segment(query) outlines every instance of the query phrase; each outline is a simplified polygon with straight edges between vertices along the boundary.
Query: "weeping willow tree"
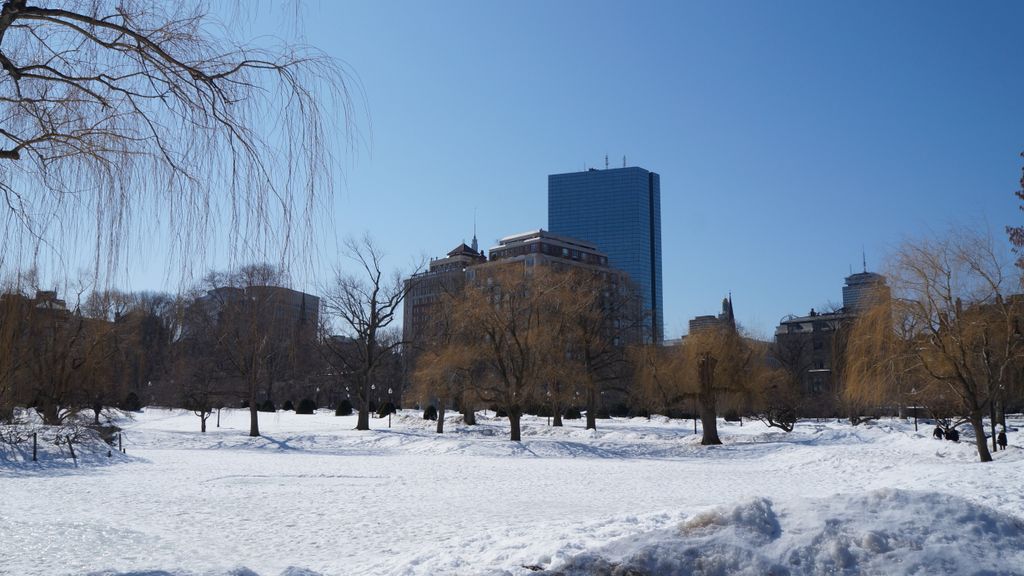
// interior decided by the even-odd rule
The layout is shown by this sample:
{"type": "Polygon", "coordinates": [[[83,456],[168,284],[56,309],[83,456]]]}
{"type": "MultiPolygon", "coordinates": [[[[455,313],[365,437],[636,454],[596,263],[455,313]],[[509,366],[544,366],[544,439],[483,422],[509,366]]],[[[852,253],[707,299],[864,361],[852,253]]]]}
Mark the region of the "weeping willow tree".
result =
{"type": "Polygon", "coordinates": [[[1007,402],[1021,397],[1019,374],[1024,363],[1024,298],[1013,292],[1021,281],[1005,254],[987,236],[964,230],[954,230],[944,236],[905,243],[892,259],[889,276],[895,298],[890,309],[878,305],[858,321],[848,349],[848,368],[845,394],[848,399],[867,405],[885,405],[911,400],[923,404],[948,405],[973,425],[980,461],[992,460],[985,439],[983,420],[988,415],[993,431],[1001,409],[1007,402]]]}
{"type": "Polygon", "coordinates": [[[915,352],[913,337],[915,329],[913,316],[907,313],[906,301],[879,301],[859,315],[852,325],[846,346],[842,396],[850,417],[856,421],[868,412],[897,411],[902,417],[904,405],[923,401],[936,396],[927,389],[929,382],[921,375],[922,366],[915,352]]]}
{"type": "Polygon", "coordinates": [[[0,13],[0,268],[23,269],[41,259],[64,268],[82,261],[92,262],[95,277],[109,276],[138,241],[138,252],[153,249],[152,237],[164,238],[170,266],[191,273],[210,242],[225,234],[229,251],[245,260],[290,259],[311,245],[310,229],[320,201],[331,194],[339,150],[354,143],[352,79],[335,59],[313,48],[285,43],[268,49],[235,39],[237,14],[218,19],[207,2],[147,0],[5,0],[0,13]]]}
{"type": "Polygon", "coordinates": [[[636,382],[648,406],[653,409],[676,413],[695,406],[703,428],[702,445],[716,445],[722,443],[717,430],[717,416],[726,409],[741,404],[750,397],[753,389],[762,378],[761,373],[764,369],[762,350],[743,337],[734,326],[725,325],[703,329],[687,336],[680,345],[669,348],[646,346],[636,349],[633,359],[637,371],[636,382]]]}

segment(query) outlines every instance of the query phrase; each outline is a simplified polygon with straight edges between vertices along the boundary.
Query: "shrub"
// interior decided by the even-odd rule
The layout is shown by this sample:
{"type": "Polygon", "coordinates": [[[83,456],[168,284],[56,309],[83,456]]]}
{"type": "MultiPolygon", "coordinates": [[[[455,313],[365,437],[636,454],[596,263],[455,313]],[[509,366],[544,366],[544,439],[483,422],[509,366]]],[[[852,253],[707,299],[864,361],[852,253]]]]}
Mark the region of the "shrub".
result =
{"type": "Polygon", "coordinates": [[[438,413],[437,408],[433,405],[428,405],[424,411],[423,418],[425,420],[429,420],[436,421],[438,418],[438,413]]]}
{"type": "Polygon", "coordinates": [[[337,406],[335,412],[335,416],[347,416],[352,415],[353,411],[353,407],[351,403],[348,399],[343,399],[337,406]]]}
{"type": "Polygon", "coordinates": [[[737,422],[741,421],[741,418],[737,411],[732,409],[725,412],[724,416],[724,420],[728,422],[737,422]]]}
{"type": "Polygon", "coordinates": [[[257,406],[257,410],[261,412],[276,412],[276,406],[270,398],[261,403],[257,406]]]}
{"type": "Polygon", "coordinates": [[[611,414],[608,408],[601,407],[596,410],[595,418],[600,419],[611,419],[611,414]]]}
{"type": "Polygon", "coordinates": [[[135,392],[130,392],[123,401],[120,406],[121,410],[136,412],[142,409],[141,402],[138,396],[135,392]]]}
{"type": "Polygon", "coordinates": [[[574,420],[581,419],[582,415],[581,411],[575,407],[568,407],[563,413],[563,419],[574,420]]]}
{"type": "Polygon", "coordinates": [[[292,401],[290,399],[285,402],[283,406],[283,410],[288,411],[294,411],[295,407],[292,401]]]}
{"type": "Polygon", "coordinates": [[[619,402],[612,406],[608,413],[612,417],[627,417],[630,415],[631,411],[628,405],[622,402],[619,402]]]}
{"type": "Polygon", "coordinates": [[[396,412],[394,405],[390,402],[384,402],[380,407],[377,413],[378,417],[382,418],[396,412]]]}
{"type": "Polygon", "coordinates": [[[302,414],[311,415],[317,410],[317,406],[314,400],[307,398],[303,398],[299,403],[296,409],[296,414],[302,414]]]}

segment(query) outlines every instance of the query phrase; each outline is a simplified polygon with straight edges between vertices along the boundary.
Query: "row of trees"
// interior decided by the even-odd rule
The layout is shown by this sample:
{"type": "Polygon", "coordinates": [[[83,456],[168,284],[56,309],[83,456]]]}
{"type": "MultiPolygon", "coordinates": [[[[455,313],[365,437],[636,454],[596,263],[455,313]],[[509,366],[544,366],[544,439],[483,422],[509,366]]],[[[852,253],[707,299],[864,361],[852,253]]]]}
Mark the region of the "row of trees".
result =
{"type": "MultiPolygon", "coordinates": [[[[642,321],[629,313],[630,294],[610,294],[604,281],[594,272],[539,267],[533,271],[518,264],[480,267],[464,288],[447,291],[432,315],[434,327],[412,373],[419,399],[441,406],[437,432],[443,431],[443,409],[449,402],[460,406],[468,419],[479,404],[498,408],[510,418],[512,440],[521,438],[520,419],[525,410],[554,414],[556,426],[565,407],[585,409],[588,429],[596,426],[595,417],[612,403],[623,402],[633,412],[699,416],[705,444],[719,444],[715,418],[733,411],[790,431],[797,417],[814,409],[816,398],[800,385],[805,366],[782,344],[751,339],[731,320],[697,331],[671,347],[646,344],[624,337],[642,321]]],[[[1019,292],[1020,274],[989,237],[961,230],[936,238],[907,243],[894,256],[888,271],[893,297],[868,299],[877,304],[837,325],[834,404],[854,421],[886,414],[905,414],[907,406],[953,425],[969,422],[977,433],[979,458],[991,460],[982,425],[987,417],[993,438],[1007,408],[1019,408],[1024,400],[1024,298],[1019,292]]]]}
{"type": "MultiPolygon", "coordinates": [[[[251,410],[250,434],[259,435],[257,407],[276,398],[354,401],[360,412],[358,429],[368,429],[373,402],[396,401],[402,396],[401,337],[391,325],[412,283],[382,269],[382,257],[369,238],[348,243],[357,274],[339,273],[318,306],[314,297],[286,289],[287,275],[272,266],[247,266],[230,273],[211,273],[193,293],[180,297],[112,292],[80,292],[70,307],[49,292],[26,293],[33,279],[6,288],[0,309],[0,407],[6,420],[16,405],[36,406],[46,422],[57,424],[81,409],[92,409],[97,422],[104,406],[157,402],[194,408],[203,422],[214,407],[246,402],[251,410]]],[[[445,406],[457,404],[471,425],[476,407],[496,407],[510,418],[512,440],[521,439],[521,416],[528,412],[552,414],[556,426],[567,409],[584,409],[588,428],[595,428],[597,415],[616,405],[637,413],[689,414],[703,421],[703,444],[720,444],[715,419],[727,411],[755,417],[789,431],[804,406],[798,371],[789,370],[777,345],[745,337],[732,320],[695,332],[673,347],[643,344],[638,301],[627,285],[611,283],[606,272],[512,262],[477,266],[463,288],[448,290],[436,304],[412,374],[414,399],[439,406],[438,432],[443,432],[445,406]]],[[[900,406],[924,407],[932,416],[969,422],[980,435],[987,416],[993,433],[1007,408],[1021,405],[1024,367],[1024,297],[1013,292],[1020,276],[988,238],[965,232],[907,245],[898,253],[889,272],[894,295],[855,317],[843,339],[842,401],[851,417],[900,411],[900,406]]],[[[979,458],[992,459],[982,435],[978,438],[979,458]]]]}
{"type": "Polygon", "coordinates": [[[10,421],[15,406],[35,406],[48,424],[60,424],[84,409],[93,409],[96,424],[104,407],[136,408],[144,402],[194,409],[205,432],[206,417],[217,407],[247,404],[250,410],[250,435],[259,435],[258,408],[303,399],[334,405],[346,399],[360,408],[359,428],[367,429],[372,405],[401,398],[402,369],[397,350],[401,340],[391,324],[405,291],[396,273],[386,278],[380,268],[381,256],[368,239],[350,242],[349,254],[361,265],[357,274],[338,273],[322,299],[285,288],[289,279],[281,269],[267,265],[245,266],[230,272],[212,272],[190,293],[175,297],[162,294],[97,291],[79,294],[67,304],[54,293],[38,290],[32,277],[7,285],[0,300],[0,417],[10,421]],[[386,388],[394,391],[390,398],[381,394],[386,388]]]}
{"type": "Polygon", "coordinates": [[[604,274],[581,268],[559,269],[552,266],[524,267],[522,262],[478,267],[467,286],[447,291],[431,314],[433,325],[412,376],[420,400],[439,404],[438,433],[443,431],[443,409],[449,402],[459,406],[468,420],[477,406],[492,406],[509,417],[511,440],[521,439],[520,419],[525,411],[552,415],[555,427],[561,425],[561,415],[568,409],[585,411],[587,429],[596,428],[597,415],[614,408],[635,413],[659,412],[666,414],[699,413],[704,425],[704,443],[719,443],[714,419],[725,409],[752,410],[774,425],[791,426],[794,416],[791,404],[773,402],[787,397],[784,372],[770,367],[768,344],[743,337],[733,323],[691,334],[681,345],[669,347],[643,342],[639,299],[624,285],[616,289],[604,274]]]}

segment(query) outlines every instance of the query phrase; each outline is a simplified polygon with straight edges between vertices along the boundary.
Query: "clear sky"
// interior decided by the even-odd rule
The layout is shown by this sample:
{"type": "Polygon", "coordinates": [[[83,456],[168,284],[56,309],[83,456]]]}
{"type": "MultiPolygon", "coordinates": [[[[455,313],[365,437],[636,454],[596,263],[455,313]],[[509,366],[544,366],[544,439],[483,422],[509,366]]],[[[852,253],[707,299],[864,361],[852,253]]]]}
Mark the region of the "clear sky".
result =
{"type": "MultiPolygon", "coordinates": [[[[309,3],[302,8],[306,41],[341,59],[360,78],[371,117],[359,119],[365,143],[346,166],[347,181],[337,192],[334,219],[337,238],[369,231],[385,249],[393,266],[406,266],[418,256],[438,257],[473,235],[474,212],[481,245],[487,249],[505,235],[547,226],[546,175],[592,167],[621,166],[623,161],[661,173],[665,323],[667,338],[685,333],[689,317],[717,312],[722,297],[732,291],[738,320],[757,333],[770,334],[781,317],[840,302],[843,277],[861,268],[862,246],[871,270],[903,239],[958,222],[1001,229],[1022,220],[1014,198],[1024,141],[1024,2],[758,1],[702,2],[450,1],[348,1],[309,3]]],[[[337,240],[328,237],[325,250],[330,255],[337,240]]]]}

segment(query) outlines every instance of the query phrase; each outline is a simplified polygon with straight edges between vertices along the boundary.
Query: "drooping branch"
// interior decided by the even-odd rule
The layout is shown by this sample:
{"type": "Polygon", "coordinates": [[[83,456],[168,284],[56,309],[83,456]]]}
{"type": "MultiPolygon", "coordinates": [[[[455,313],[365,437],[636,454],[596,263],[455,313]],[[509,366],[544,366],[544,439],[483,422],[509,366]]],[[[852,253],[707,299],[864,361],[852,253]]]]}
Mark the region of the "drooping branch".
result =
{"type": "MultiPolygon", "coordinates": [[[[4,232],[4,251],[21,237],[46,237],[46,222],[55,217],[71,222],[56,243],[75,243],[78,230],[104,240],[97,245],[96,268],[115,265],[129,243],[126,232],[151,235],[157,222],[174,241],[171,256],[182,260],[200,254],[219,224],[228,225],[231,246],[262,258],[277,253],[282,263],[296,246],[294,228],[301,218],[303,232],[315,230],[314,219],[319,201],[329,196],[334,182],[335,152],[356,142],[353,120],[357,109],[348,88],[355,83],[335,59],[309,47],[287,46],[270,51],[210,35],[212,18],[205,3],[166,3],[153,0],[69,0],[58,8],[33,6],[24,0],[7,0],[0,11],[0,183],[28,199],[25,207],[7,205],[22,225],[4,232]],[[218,204],[229,206],[224,222],[218,221],[218,204]]],[[[21,257],[30,256],[40,243],[30,241],[21,257]]],[[[312,247],[310,232],[299,246],[312,247]]]]}

